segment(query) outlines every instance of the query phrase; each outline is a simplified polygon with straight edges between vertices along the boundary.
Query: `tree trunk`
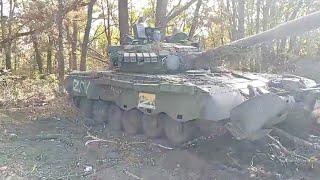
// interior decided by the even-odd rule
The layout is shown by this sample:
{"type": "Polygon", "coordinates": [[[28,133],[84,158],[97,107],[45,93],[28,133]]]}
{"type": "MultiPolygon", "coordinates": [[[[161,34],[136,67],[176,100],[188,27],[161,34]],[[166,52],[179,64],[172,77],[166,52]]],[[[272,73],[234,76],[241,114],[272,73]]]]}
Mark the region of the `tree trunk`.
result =
{"type": "MultiPolygon", "coordinates": [[[[13,0],[9,0],[9,11],[8,28],[8,36],[11,36],[12,34],[12,23],[14,12],[14,7],[15,9],[14,2],[13,0]]],[[[7,69],[12,69],[12,40],[9,40],[6,46],[7,46],[6,49],[7,47],[6,56],[6,65],[7,69]]]]}
{"type": "Polygon", "coordinates": [[[72,37],[71,48],[71,52],[72,66],[72,70],[76,70],[78,69],[77,66],[78,66],[77,63],[77,48],[78,32],[78,25],[76,20],[73,20],[73,32],[72,37]]]}
{"type": "Polygon", "coordinates": [[[292,36],[290,37],[289,46],[289,52],[290,52],[295,55],[299,55],[300,50],[298,45],[297,44],[298,39],[297,36],[292,36]]]}
{"type": "Polygon", "coordinates": [[[245,37],[245,25],[244,27],[245,21],[245,0],[239,0],[238,3],[239,1],[238,8],[238,39],[241,39],[245,37]]]}
{"type": "Polygon", "coordinates": [[[68,56],[68,71],[70,71],[70,73],[73,69],[72,66],[73,68],[72,55],[72,44],[71,29],[70,24],[71,24],[69,20],[68,21],[66,27],[67,38],[67,42],[68,56]]]}
{"type": "Polygon", "coordinates": [[[129,21],[128,4],[128,0],[118,0],[118,5],[119,17],[119,21],[120,39],[120,43],[123,44],[124,44],[125,36],[129,34],[129,21]]]}
{"type": "Polygon", "coordinates": [[[270,0],[269,13],[269,28],[275,27],[279,22],[278,23],[276,19],[275,18],[279,15],[277,14],[278,10],[278,6],[276,4],[277,0],[270,0]]]}
{"type": "MultiPolygon", "coordinates": [[[[220,26],[220,41],[222,47],[225,43],[225,22],[221,22],[219,26],[220,26]]],[[[223,13],[227,11],[225,7],[224,1],[222,0],[219,3],[219,14],[222,18],[223,17],[223,13]]]]}
{"type": "MultiPolygon", "coordinates": [[[[289,45],[289,53],[291,50],[291,54],[292,53],[295,55],[299,55],[299,51],[300,51],[297,45],[297,40],[298,40],[296,36],[292,36],[291,38],[290,36],[289,45]]],[[[302,4],[300,2],[299,5],[297,7],[292,13],[289,17],[289,20],[294,20],[297,16],[301,7],[302,4]]]]}
{"type": "Polygon", "coordinates": [[[237,40],[238,39],[237,34],[237,23],[236,19],[237,15],[236,2],[236,0],[233,0],[231,1],[232,5],[232,26],[231,30],[232,28],[231,32],[232,36],[231,41],[237,40]]]}
{"type": "Polygon", "coordinates": [[[11,45],[12,47],[12,42],[11,40],[7,42],[5,46],[6,46],[5,49],[5,59],[6,69],[10,70],[11,68],[12,70],[12,64],[11,60],[12,56],[12,52],[11,45]]]}
{"type": "Polygon", "coordinates": [[[264,31],[268,30],[268,26],[270,14],[270,10],[271,0],[266,0],[265,4],[263,8],[263,26],[262,24],[263,31],[264,31]]]}
{"type": "MultiPolygon", "coordinates": [[[[7,35],[8,36],[11,36],[12,34],[12,21],[14,13],[14,4],[13,0],[9,0],[9,15],[8,19],[4,19],[3,8],[4,10],[4,5],[2,0],[1,1],[1,17],[2,35],[2,39],[5,39],[7,35]],[[7,24],[4,22],[7,21],[7,24]],[[6,27],[7,25],[7,29],[6,27]]],[[[12,52],[12,41],[10,37],[7,42],[4,44],[5,54],[5,61],[6,69],[12,69],[12,61],[11,63],[12,56],[11,58],[12,52]]]]}
{"type": "Polygon", "coordinates": [[[109,0],[107,0],[107,36],[108,46],[111,46],[112,42],[111,37],[112,39],[111,28],[111,20],[112,8],[110,3],[109,0]]]}
{"type": "Polygon", "coordinates": [[[0,0],[0,13],[1,27],[1,31],[2,35],[1,33],[1,39],[5,39],[5,33],[4,28],[5,30],[5,24],[3,12],[4,8],[3,6],[3,2],[4,1],[0,0]]]}
{"type": "Polygon", "coordinates": [[[111,44],[111,36],[110,21],[111,21],[110,16],[111,12],[110,11],[111,8],[110,7],[109,0],[106,1],[107,7],[107,14],[105,12],[105,8],[103,4],[104,4],[102,0],[101,5],[101,6],[103,17],[104,32],[107,40],[107,46],[109,47],[111,44]],[[106,18],[107,15],[107,19],[106,18]]]}
{"type": "Polygon", "coordinates": [[[16,71],[18,67],[18,61],[19,61],[21,57],[20,56],[21,53],[18,53],[17,41],[14,41],[12,45],[13,53],[14,51],[15,55],[13,59],[13,70],[16,71]]]}
{"type": "Polygon", "coordinates": [[[245,36],[250,36],[255,34],[255,32],[254,28],[255,24],[253,18],[253,17],[247,9],[251,9],[250,5],[251,6],[249,3],[246,3],[245,7],[246,11],[245,15],[247,23],[244,24],[246,24],[245,33],[246,31],[245,36]]]}
{"type": "Polygon", "coordinates": [[[287,38],[283,38],[279,40],[277,48],[277,54],[279,55],[283,53],[285,49],[287,42],[287,38]]]}
{"type": "Polygon", "coordinates": [[[43,64],[41,54],[39,50],[39,47],[38,38],[36,34],[33,34],[32,36],[32,40],[34,49],[35,57],[39,72],[41,75],[43,72],[43,64]]]}
{"type": "Polygon", "coordinates": [[[228,23],[230,26],[228,29],[228,31],[229,39],[232,40],[232,33],[231,29],[233,28],[231,28],[232,24],[232,12],[230,8],[230,0],[226,0],[226,10],[228,14],[230,14],[229,18],[228,19],[228,23]]]}
{"type": "MultiPolygon", "coordinates": [[[[261,64],[262,70],[266,70],[268,68],[268,64],[271,54],[271,48],[269,44],[263,44],[261,47],[261,64]]],[[[262,27],[264,32],[268,30],[269,28],[270,19],[269,21],[270,16],[270,12],[271,0],[265,0],[265,3],[263,9],[263,16],[262,27]]]]}
{"type": "MultiPolygon", "coordinates": [[[[1,38],[2,40],[6,39],[6,27],[4,15],[3,13],[4,7],[3,7],[4,5],[2,0],[0,0],[0,7],[1,5],[0,9],[1,7],[0,11],[1,10],[0,14],[1,22],[1,38]]],[[[0,46],[3,47],[4,45],[4,49],[6,55],[7,50],[6,52],[6,44],[5,42],[3,46],[0,46]]],[[[6,56],[5,56],[4,60],[6,63],[6,56]]],[[[2,48],[1,48],[1,52],[2,52],[2,48]]]]}
{"type": "Polygon", "coordinates": [[[92,20],[93,7],[96,1],[97,0],[90,0],[89,4],[88,5],[87,22],[85,30],[85,33],[82,45],[81,54],[80,71],[86,71],[87,67],[87,55],[88,49],[89,37],[91,28],[92,20]]]}
{"type": "Polygon", "coordinates": [[[257,10],[256,24],[256,26],[255,29],[257,35],[260,31],[260,21],[261,7],[261,0],[257,0],[256,9],[257,7],[256,12],[257,10]]]}
{"type": "Polygon", "coordinates": [[[157,0],[156,7],[156,24],[155,24],[158,29],[159,27],[164,34],[165,32],[166,25],[167,19],[167,12],[168,4],[168,0],[157,0]]]}
{"type": "Polygon", "coordinates": [[[48,74],[52,74],[52,57],[53,43],[52,39],[49,35],[48,37],[48,41],[47,54],[47,72],[48,74]]]}
{"type": "Polygon", "coordinates": [[[189,34],[189,38],[192,38],[194,36],[196,29],[198,26],[199,12],[202,4],[202,0],[198,0],[194,14],[194,16],[191,26],[189,34]]]}
{"type": "Polygon", "coordinates": [[[58,11],[59,11],[57,19],[58,33],[58,50],[57,54],[58,68],[58,77],[60,84],[59,92],[63,90],[64,74],[65,67],[64,60],[64,55],[63,50],[64,52],[63,41],[63,11],[64,13],[63,6],[63,0],[58,0],[59,4],[58,11]]]}

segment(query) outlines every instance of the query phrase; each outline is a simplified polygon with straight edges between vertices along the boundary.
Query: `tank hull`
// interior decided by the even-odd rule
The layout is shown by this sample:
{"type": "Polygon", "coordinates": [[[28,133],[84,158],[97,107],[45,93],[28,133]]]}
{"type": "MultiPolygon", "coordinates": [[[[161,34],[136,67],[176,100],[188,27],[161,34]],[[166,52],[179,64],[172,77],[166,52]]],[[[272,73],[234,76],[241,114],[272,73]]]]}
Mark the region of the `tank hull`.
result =
{"type": "Polygon", "coordinates": [[[145,113],[152,115],[162,113],[168,114],[172,118],[184,122],[199,119],[214,121],[218,121],[230,118],[230,112],[233,108],[242,103],[245,99],[239,90],[228,87],[211,86],[215,88],[215,92],[209,92],[196,85],[189,83],[170,82],[168,79],[177,79],[178,75],[166,76],[167,80],[164,80],[160,77],[155,78],[154,76],[145,75],[137,75],[109,72],[105,72],[98,75],[75,73],[67,77],[66,84],[68,93],[72,96],[86,97],[93,100],[100,100],[113,102],[124,110],[128,110],[136,108],[145,113]]]}
{"type": "MultiPolygon", "coordinates": [[[[179,131],[179,127],[190,126],[196,126],[198,130],[208,133],[216,133],[217,129],[225,128],[238,139],[254,139],[264,134],[266,129],[286,120],[290,113],[294,113],[291,107],[296,103],[293,96],[289,95],[278,95],[270,91],[269,83],[271,78],[280,78],[275,75],[264,75],[248,73],[242,74],[238,74],[233,72],[203,73],[192,72],[183,74],[166,75],[130,74],[111,71],[105,71],[96,73],[82,72],[75,72],[69,75],[66,80],[66,91],[74,98],[83,98],[93,102],[102,101],[117,107],[124,113],[134,111],[139,113],[132,115],[142,121],[142,116],[155,117],[148,119],[153,119],[157,129],[160,119],[158,116],[165,114],[167,119],[176,123],[179,131]]],[[[174,134],[172,138],[177,137],[176,132],[168,134],[174,134]]],[[[192,134],[198,134],[195,132],[189,132],[192,134]]],[[[182,143],[187,140],[181,140],[182,143]]]]}

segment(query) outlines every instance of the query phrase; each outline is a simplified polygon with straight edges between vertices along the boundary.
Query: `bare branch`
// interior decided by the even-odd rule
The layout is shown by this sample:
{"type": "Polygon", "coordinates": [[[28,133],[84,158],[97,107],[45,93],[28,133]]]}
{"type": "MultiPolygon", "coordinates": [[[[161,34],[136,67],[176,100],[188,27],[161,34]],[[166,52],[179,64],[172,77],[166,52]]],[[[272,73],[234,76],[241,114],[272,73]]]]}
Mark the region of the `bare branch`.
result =
{"type": "Polygon", "coordinates": [[[4,45],[9,42],[17,38],[25,36],[31,35],[37,31],[38,30],[32,30],[30,31],[21,33],[17,33],[14,35],[10,37],[6,38],[1,41],[0,42],[0,48],[3,48],[3,44],[4,45]]]}
{"type": "Polygon", "coordinates": [[[171,21],[173,19],[179,15],[186,10],[192,5],[196,2],[198,1],[196,0],[192,0],[190,1],[180,8],[173,12],[169,15],[167,17],[167,22],[171,21]]]}
{"type": "Polygon", "coordinates": [[[173,12],[177,10],[176,9],[181,5],[182,0],[179,0],[178,4],[174,6],[173,7],[171,10],[167,15],[168,16],[172,15],[173,12]]]}
{"type": "MultiPolygon", "coordinates": [[[[18,38],[31,35],[36,32],[43,31],[51,27],[50,25],[52,20],[53,19],[49,18],[48,22],[40,28],[31,30],[27,32],[20,32],[16,33],[13,35],[9,37],[5,38],[0,41],[0,48],[2,48],[6,43],[14,40],[18,38]]],[[[84,6],[88,3],[84,3],[83,0],[75,0],[71,5],[66,8],[65,9],[63,13],[64,15],[73,10],[77,10],[76,9],[84,6]]],[[[22,27],[21,28],[22,30],[22,27]]]]}

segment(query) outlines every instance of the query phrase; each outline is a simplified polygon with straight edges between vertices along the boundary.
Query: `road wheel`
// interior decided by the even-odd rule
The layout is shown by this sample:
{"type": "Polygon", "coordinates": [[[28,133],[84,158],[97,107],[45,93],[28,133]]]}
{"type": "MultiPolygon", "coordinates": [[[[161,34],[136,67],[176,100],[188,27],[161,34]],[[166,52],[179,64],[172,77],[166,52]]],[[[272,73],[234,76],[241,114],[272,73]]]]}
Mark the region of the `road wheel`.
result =
{"type": "Polygon", "coordinates": [[[131,134],[137,134],[141,132],[142,128],[141,117],[142,119],[142,112],[136,109],[131,109],[133,110],[125,111],[122,117],[122,121],[123,127],[126,133],[131,134]]]}
{"type": "Polygon", "coordinates": [[[100,101],[95,101],[93,105],[93,118],[95,121],[95,123],[100,124],[106,123],[108,120],[108,110],[109,104],[107,102],[99,100],[100,101]]]}
{"type": "Polygon", "coordinates": [[[150,115],[144,114],[142,118],[142,122],[143,130],[146,136],[148,136],[150,138],[156,138],[161,137],[162,133],[163,135],[163,130],[164,122],[159,120],[159,116],[157,115],[150,115]]]}
{"type": "Polygon", "coordinates": [[[108,116],[108,121],[111,129],[116,131],[120,131],[122,128],[121,119],[123,112],[117,105],[113,104],[112,103],[109,107],[108,116]]]}
{"type": "Polygon", "coordinates": [[[193,136],[195,132],[195,126],[193,122],[179,122],[173,119],[167,115],[166,114],[162,114],[159,116],[160,121],[164,121],[164,129],[166,136],[170,142],[171,143],[176,146],[181,145],[186,142],[192,139],[193,136]]]}
{"type": "Polygon", "coordinates": [[[80,108],[80,99],[82,99],[78,96],[74,96],[73,98],[72,96],[72,102],[75,107],[80,108]]]}
{"type": "Polygon", "coordinates": [[[87,97],[82,97],[80,98],[80,102],[79,104],[81,113],[86,117],[91,118],[92,118],[92,109],[93,101],[86,98],[87,97]]]}

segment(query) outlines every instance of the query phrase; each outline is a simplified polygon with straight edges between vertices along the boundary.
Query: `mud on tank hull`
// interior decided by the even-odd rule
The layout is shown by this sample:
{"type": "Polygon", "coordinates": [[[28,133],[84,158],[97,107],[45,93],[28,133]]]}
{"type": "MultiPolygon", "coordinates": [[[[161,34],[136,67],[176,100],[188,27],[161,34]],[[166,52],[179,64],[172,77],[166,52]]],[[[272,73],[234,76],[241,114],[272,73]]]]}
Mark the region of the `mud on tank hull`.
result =
{"type": "Polygon", "coordinates": [[[226,128],[234,136],[238,139],[255,139],[269,132],[268,129],[274,125],[286,120],[298,111],[305,108],[304,104],[297,109],[293,110],[296,106],[292,96],[281,96],[267,92],[266,94],[252,95],[247,85],[252,85],[253,91],[256,90],[264,89],[269,81],[264,78],[252,78],[252,76],[237,75],[233,76],[221,74],[214,74],[202,76],[185,74],[179,75],[154,75],[128,74],[109,71],[95,73],[75,72],[68,76],[66,80],[66,90],[71,96],[75,103],[85,114],[94,119],[96,123],[108,123],[113,130],[123,130],[130,134],[144,133],[151,138],[156,138],[164,135],[171,143],[175,145],[183,143],[203,133],[218,134],[226,128]]]}

